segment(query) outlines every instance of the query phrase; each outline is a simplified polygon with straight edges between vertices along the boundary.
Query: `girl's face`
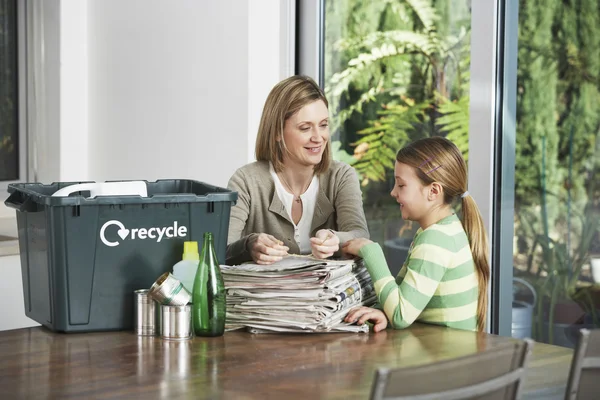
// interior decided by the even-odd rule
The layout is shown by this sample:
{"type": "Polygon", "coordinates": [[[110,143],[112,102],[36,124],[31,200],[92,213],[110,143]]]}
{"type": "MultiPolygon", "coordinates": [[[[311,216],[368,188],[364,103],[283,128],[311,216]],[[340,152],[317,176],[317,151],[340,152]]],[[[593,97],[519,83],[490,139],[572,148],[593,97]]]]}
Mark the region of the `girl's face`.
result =
{"type": "Polygon", "coordinates": [[[304,106],[296,113],[286,120],[283,133],[283,139],[288,151],[284,153],[284,162],[287,166],[296,164],[302,166],[317,166],[321,161],[329,136],[328,113],[327,107],[322,100],[318,100],[304,106]]]}
{"type": "Polygon", "coordinates": [[[400,205],[402,218],[408,220],[419,222],[428,214],[429,210],[428,194],[430,187],[422,184],[421,180],[417,177],[415,169],[408,165],[396,161],[395,166],[395,183],[394,188],[390,193],[400,205]]]}

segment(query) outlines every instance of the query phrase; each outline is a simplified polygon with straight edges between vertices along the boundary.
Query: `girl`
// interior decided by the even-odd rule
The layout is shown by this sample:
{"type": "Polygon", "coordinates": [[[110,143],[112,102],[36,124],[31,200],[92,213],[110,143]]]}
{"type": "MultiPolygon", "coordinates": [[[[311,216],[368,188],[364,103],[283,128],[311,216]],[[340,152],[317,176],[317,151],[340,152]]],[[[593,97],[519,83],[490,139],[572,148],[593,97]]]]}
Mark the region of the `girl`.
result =
{"type": "Polygon", "coordinates": [[[486,319],[487,301],[487,288],[490,271],[487,255],[488,247],[487,237],[479,210],[474,200],[467,191],[467,175],[466,164],[458,148],[450,141],[441,137],[432,137],[415,141],[397,153],[395,168],[395,185],[391,194],[400,205],[402,219],[416,221],[420,226],[411,245],[408,256],[395,280],[391,275],[380,246],[366,239],[355,239],[346,243],[342,248],[348,254],[362,257],[372,278],[378,298],[378,308],[361,307],[351,311],[344,320],[361,324],[368,320],[373,322],[375,333],[385,328],[388,320],[395,329],[406,328],[416,320],[461,329],[483,331],[486,319]],[[462,201],[462,219],[457,218],[451,204],[456,201],[462,201]]]}

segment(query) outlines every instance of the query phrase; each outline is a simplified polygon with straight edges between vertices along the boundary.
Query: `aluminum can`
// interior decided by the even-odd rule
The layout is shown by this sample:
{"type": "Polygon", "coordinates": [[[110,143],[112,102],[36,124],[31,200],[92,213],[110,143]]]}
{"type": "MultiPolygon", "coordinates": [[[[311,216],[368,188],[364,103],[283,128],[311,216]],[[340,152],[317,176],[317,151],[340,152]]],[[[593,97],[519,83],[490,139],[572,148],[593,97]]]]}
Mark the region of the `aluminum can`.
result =
{"type": "Polygon", "coordinates": [[[187,304],[191,301],[191,294],[183,285],[183,284],[170,273],[166,272],[159,277],[149,290],[149,296],[162,305],[183,306],[187,304]]]}
{"type": "Polygon", "coordinates": [[[190,339],[192,336],[192,309],[191,305],[175,306],[161,305],[161,336],[163,339],[176,340],[181,340],[190,339]]]}
{"type": "Polygon", "coordinates": [[[144,336],[154,336],[158,334],[158,330],[160,326],[160,310],[159,306],[149,295],[149,289],[141,289],[134,291],[135,301],[134,300],[135,310],[134,329],[137,335],[144,336]]]}

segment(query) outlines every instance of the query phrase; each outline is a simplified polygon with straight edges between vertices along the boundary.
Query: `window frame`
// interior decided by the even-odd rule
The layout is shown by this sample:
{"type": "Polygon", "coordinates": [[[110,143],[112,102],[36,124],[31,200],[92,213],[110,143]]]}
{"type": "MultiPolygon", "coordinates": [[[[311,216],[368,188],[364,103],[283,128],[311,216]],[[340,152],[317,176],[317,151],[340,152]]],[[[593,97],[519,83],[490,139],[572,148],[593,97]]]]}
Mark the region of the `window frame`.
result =
{"type": "Polygon", "coordinates": [[[324,68],[325,12],[325,0],[303,0],[296,3],[297,10],[296,11],[297,19],[296,24],[297,28],[296,43],[297,52],[296,59],[296,73],[309,76],[315,80],[324,89],[324,68]]]}

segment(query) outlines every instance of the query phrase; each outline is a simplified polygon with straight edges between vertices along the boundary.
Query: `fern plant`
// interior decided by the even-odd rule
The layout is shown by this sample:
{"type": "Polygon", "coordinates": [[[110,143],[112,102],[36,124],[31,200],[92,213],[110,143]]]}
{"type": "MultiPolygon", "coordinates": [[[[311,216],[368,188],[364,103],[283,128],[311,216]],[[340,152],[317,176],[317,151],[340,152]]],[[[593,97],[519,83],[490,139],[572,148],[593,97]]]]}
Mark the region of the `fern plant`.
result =
{"type": "Polygon", "coordinates": [[[447,138],[453,142],[458,147],[466,161],[468,161],[468,151],[469,105],[469,96],[464,96],[455,101],[451,101],[438,94],[439,103],[437,111],[443,115],[437,118],[436,123],[441,132],[445,133],[447,138]]]}
{"type": "Polygon", "coordinates": [[[406,0],[402,1],[386,1],[387,11],[397,14],[398,19],[406,22],[398,24],[398,29],[372,32],[337,42],[334,50],[352,55],[346,68],[332,76],[326,87],[331,109],[335,111],[330,125],[334,134],[343,126],[353,126],[368,105],[369,112],[359,124],[368,127],[349,133],[360,137],[350,145],[354,147],[355,168],[361,176],[363,187],[372,181],[378,182],[385,181],[387,172],[393,169],[396,151],[412,140],[433,135],[447,135],[467,156],[468,144],[468,98],[461,88],[468,87],[468,69],[470,64],[468,54],[468,30],[462,29],[455,35],[442,36],[435,25],[440,19],[430,0],[406,0]],[[379,112],[372,109],[378,107],[381,103],[379,112]],[[452,81],[448,81],[450,75],[455,77],[452,81]]]}
{"type": "Polygon", "coordinates": [[[366,104],[378,100],[382,95],[397,93],[411,84],[409,75],[405,75],[402,82],[398,82],[398,75],[387,71],[400,69],[409,70],[419,68],[419,72],[426,80],[425,98],[432,99],[435,85],[440,82],[442,94],[447,96],[445,85],[446,71],[451,63],[456,64],[451,68],[460,72],[462,65],[453,54],[458,49],[464,48],[463,44],[469,33],[463,29],[458,35],[443,37],[436,30],[435,23],[439,18],[428,0],[407,0],[402,3],[405,7],[392,7],[398,13],[415,15],[414,23],[416,31],[406,30],[376,31],[363,36],[339,41],[335,47],[335,51],[356,54],[348,63],[347,68],[333,75],[326,86],[326,92],[332,109],[338,111],[342,99],[349,100],[348,95],[352,88],[362,91],[362,95],[355,101],[339,110],[332,121],[332,130],[336,130],[354,113],[361,112],[366,104]]]}
{"type": "MultiPolygon", "coordinates": [[[[384,106],[384,110],[379,112],[380,118],[376,122],[371,122],[371,126],[358,132],[363,137],[353,144],[355,148],[354,159],[358,158],[354,166],[362,177],[365,184],[370,180],[377,181],[385,181],[385,171],[394,165],[396,151],[408,143],[422,137],[430,136],[429,131],[422,126],[427,119],[427,110],[433,107],[429,102],[416,104],[408,99],[401,104],[393,104],[384,106]]],[[[436,109],[441,115],[436,120],[435,124],[441,133],[445,133],[447,138],[455,143],[466,159],[468,158],[469,97],[463,97],[453,102],[438,95],[439,101],[436,109]]]]}
{"type": "Polygon", "coordinates": [[[409,101],[404,104],[394,104],[387,106],[380,112],[380,119],[371,123],[371,126],[358,132],[363,137],[355,143],[356,147],[354,157],[359,160],[353,165],[363,179],[363,186],[371,180],[376,181],[385,181],[386,170],[393,168],[397,150],[412,140],[416,139],[419,134],[415,129],[424,118],[425,110],[429,107],[428,103],[413,104],[409,101]]]}

